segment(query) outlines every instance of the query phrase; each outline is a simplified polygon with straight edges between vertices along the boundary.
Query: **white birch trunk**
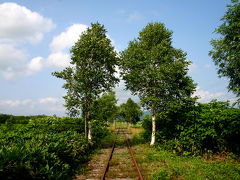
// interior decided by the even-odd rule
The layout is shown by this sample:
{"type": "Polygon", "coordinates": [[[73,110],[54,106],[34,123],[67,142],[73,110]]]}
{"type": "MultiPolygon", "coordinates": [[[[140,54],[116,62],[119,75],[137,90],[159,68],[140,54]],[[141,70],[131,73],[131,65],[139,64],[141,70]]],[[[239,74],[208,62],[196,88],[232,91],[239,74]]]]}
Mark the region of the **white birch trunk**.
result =
{"type": "Polygon", "coordinates": [[[152,106],[152,134],[151,141],[150,145],[152,146],[155,144],[156,138],[156,134],[155,136],[156,132],[156,115],[155,111],[157,110],[155,110],[156,106],[154,102],[152,106]]]}
{"type": "Polygon", "coordinates": [[[85,134],[85,139],[87,139],[87,117],[85,112],[84,119],[85,124],[84,126],[85,132],[84,130],[85,134]]]}
{"type": "Polygon", "coordinates": [[[91,130],[91,124],[92,123],[88,122],[88,128],[89,126],[88,131],[88,140],[91,140],[92,139],[91,130]]]}

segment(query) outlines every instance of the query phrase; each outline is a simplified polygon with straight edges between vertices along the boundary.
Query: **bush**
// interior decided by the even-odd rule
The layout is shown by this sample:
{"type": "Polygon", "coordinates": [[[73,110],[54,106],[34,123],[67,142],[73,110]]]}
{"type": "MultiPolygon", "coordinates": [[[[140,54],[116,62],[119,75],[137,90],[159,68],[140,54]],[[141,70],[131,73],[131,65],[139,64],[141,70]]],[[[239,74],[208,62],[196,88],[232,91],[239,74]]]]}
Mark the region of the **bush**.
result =
{"type": "MultiPolygon", "coordinates": [[[[14,124],[10,130],[7,126],[3,126],[0,130],[0,179],[69,179],[76,169],[89,159],[88,157],[92,150],[92,144],[89,144],[84,137],[84,132],[83,130],[84,124],[82,119],[72,118],[62,118],[47,117],[43,118],[31,120],[26,125],[20,124],[14,124]]],[[[97,124],[93,123],[93,133],[99,138],[104,137],[107,130],[103,127],[99,127],[97,124]]]]}
{"type": "Polygon", "coordinates": [[[187,114],[186,121],[182,125],[177,126],[181,130],[180,134],[179,139],[183,145],[187,150],[192,152],[199,151],[203,152],[208,150],[217,151],[221,151],[225,150],[234,152],[239,153],[240,142],[238,141],[240,137],[240,128],[239,130],[240,122],[239,120],[240,116],[240,109],[230,108],[229,102],[218,102],[214,100],[207,104],[200,104],[192,111],[187,114]]]}
{"type": "Polygon", "coordinates": [[[170,180],[171,179],[169,173],[165,170],[161,170],[157,172],[152,175],[152,178],[155,180],[170,180]]]}
{"type": "MultiPolygon", "coordinates": [[[[232,108],[228,102],[218,102],[214,100],[207,104],[203,104],[199,103],[191,107],[180,109],[177,111],[171,109],[168,111],[159,113],[156,119],[156,139],[157,143],[161,144],[165,148],[173,151],[179,154],[182,154],[188,152],[192,154],[201,154],[209,151],[210,150],[214,152],[221,151],[230,151],[236,153],[240,152],[240,128],[240,109],[232,108]]],[[[151,134],[152,123],[150,117],[145,117],[143,121],[143,127],[145,131],[142,136],[147,140],[150,140],[151,134]]]]}
{"type": "Polygon", "coordinates": [[[141,135],[146,141],[150,141],[151,140],[152,128],[152,121],[151,116],[148,116],[148,115],[143,118],[142,126],[144,130],[141,134],[141,135]]]}
{"type": "Polygon", "coordinates": [[[108,131],[107,127],[103,126],[102,123],[102,122],[96,120],[92,120],[91,122],[92,130],[92,140],[94,143],[99,142],[100,138],[101,139],[107,135],[108,135],[109,131],[108,131]]]}

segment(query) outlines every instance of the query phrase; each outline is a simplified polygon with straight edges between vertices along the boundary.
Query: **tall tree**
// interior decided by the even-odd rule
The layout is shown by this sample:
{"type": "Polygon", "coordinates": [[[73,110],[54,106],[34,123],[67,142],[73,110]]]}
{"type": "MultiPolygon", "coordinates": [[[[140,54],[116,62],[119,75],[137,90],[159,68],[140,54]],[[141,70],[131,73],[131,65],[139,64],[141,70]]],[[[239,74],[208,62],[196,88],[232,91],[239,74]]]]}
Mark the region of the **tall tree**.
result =
{"type": "Polygon", "coordinates": [[[85,121],[85,136],[87,139],[87,127],[91,111],[91,107],[93,100],[97,98],[100,94],[111,89],[119,80],[114,76],[116,65],[118,61],[117,53],[116,52],[111,44],[111,40],[107,37],[106,32],[107,32],[103,25],[98,23],[91,24],[91,28],[89,28],[84,32],[80,36],[80,38],[75,44],[70,51],[71,53],[71,62],[72,66],[66,68],[60,72],[54,72],[53,74],[55,77],[65,79],[66,83],[62,86],[67,90],[67,94],[64,97],[66,103],[65,106],[70,116],[77,116],[81,113],[85,121]]]}
{"type": "Polygon", "coordinates": [[[92,118],[102,122],[103,124],[107,122],[113,121],[116,118],[118,109],[116,103],[117,105],[117,101],[116,96],[114,91],[110,91],[110,92],[103,94],[101,97],[94,101],[92,109],[92,118]]]}
{"type": "Polygon", "coordinates": [[[124,118],[127,123],[129,127],[129,123],[136,124],[139,120],[140,122],[140,118],[143,113],[139,105],[136,103],[130,98],[129,97],[126,103],[122,103],[120,106],[120,110],[119,115],[123,118],[124,118]]]}
{"type": "Polygon", "coordinates": [[[131,90],[133,94],[139,96],[143,106],[152,111],[152,132],[151,145],[155,145],[156,121],[156,113],[162,111],[167,111],[168,107],[174,104],[183,104],[188,97],[189,99],[195,88],[192,79],[187,74],[188,66],[191,62],[186,61],[186,54],[182,50],[173,48],[171,39],[172,33],[170,30],[166,29],[164,24],[160,23],[149,23],[139,34],[139,38],[129,42],[128,48],[122,52],[122,56],[121,67],[123,79],[126,83],[126,89],[131,90]]]}
{"type": "Polygon", "coordinates": [[[220,77],[228,77],[229,81],[228,89],[235,93],[238,97],[240,94],[240,5],[239,0],[232,0],[232,5],[227,5],[228,9],[224,16],[220,19],[223,23],[213,32],[221,36],[217,39],[212,39],[210,44],[214,47],[209,53],[213,60],[216,66],[218,66],[218,73],[220,77]]]}

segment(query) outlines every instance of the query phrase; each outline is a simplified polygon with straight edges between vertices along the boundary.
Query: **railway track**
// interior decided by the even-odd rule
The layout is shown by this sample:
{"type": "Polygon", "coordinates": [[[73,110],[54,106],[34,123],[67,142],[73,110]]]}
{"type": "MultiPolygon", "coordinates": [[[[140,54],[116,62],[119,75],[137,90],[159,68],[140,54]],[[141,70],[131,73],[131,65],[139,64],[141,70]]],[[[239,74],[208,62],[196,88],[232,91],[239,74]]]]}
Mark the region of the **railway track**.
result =
{"type": "Polygon", "coordinates": [[[128,151],[130,155],[131,159],[137,173],[138,177],[136,177],[140,180],[144,180],[143,179],[142,175],[135,158],[133,152],[133,151],[130,145],[128,138],[129,133],[126,128],[119,128],[115,130],[115,132],[116,136],[110,152],[106,162],[104,166],[103,172],[101,178],[101,180],[103,180],[107,179],[107,173],[109,169],[111,160],[114,154],[114,150],[116,146],[119,134],[124,136],[126,145],[127,145],[128,151]]]}

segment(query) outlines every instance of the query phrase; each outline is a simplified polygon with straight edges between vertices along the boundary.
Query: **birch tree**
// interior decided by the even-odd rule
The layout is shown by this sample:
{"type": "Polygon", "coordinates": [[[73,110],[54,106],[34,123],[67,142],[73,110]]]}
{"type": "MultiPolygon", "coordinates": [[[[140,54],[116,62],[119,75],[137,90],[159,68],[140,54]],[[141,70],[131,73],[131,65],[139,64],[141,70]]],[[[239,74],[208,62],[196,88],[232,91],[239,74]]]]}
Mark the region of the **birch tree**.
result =
{"type": "MultiPolygon", "coordinates": [[[[222,23],[214,32],[219,35],[219,39],[212,39],[211,41],[212,49],[209,53],[218,69],[219,77],[227,77],[229,81],[228,88],[231,91],[239,97],[240,97],[240,4],[239,0],[231,0],[232,4],[227,6],[227,11],[221,19],[222,23]]],[[[240,99],[237,100],[240,106],[240,99]]]]}
{"type": "Polygon", "coordinates": [[[190,62],[186,60],[186,54],[181,49],[177,49],[172,46],[172,31],[166,29],[164,24],[160,23],[150,23],[140,32],[138,38],[129,42],[127,49],[122,52],[121,70],[121,74],[126,84],[126,89],[129,89],[134,95],[138,95],[141,101],[141,103],[144,107],[152,112],[152,136],[150,145],[154,145],[156,140],[155,136],[156,132],[156,115],[158,112],[165,111],[173,104],[184,103],[185,98],[190,98],[192,93],[194,92],[195,86],[192,79],[187,74],[188,66],[190,62]]]}
{"type": "Polygon", "coordinates": [[[72,66],[66,68],[62,71],[58,72],[54,72],[53,75],[66,81],[63,87],[68,91],[64,97],[65,101],[65,106],[67,109],[69,115],[75,117],[81,115],[83,116],[85,123],[85,136],[87,140],[88,134],[88,123],[91,112],[91,106],[93,102],[101,93],[106,92],[113,88],[119,80],[114,75],[116,72],[116,67],[118,60],[117,54],[114,48],[111,44],[111,40],[107,37],[106,32],[107,32],[103,25],[98,23],[94,23],[84,32],[80,36],[79,40],[75,44],[70,51],[71,53],[71,62],[72,66]]]}

